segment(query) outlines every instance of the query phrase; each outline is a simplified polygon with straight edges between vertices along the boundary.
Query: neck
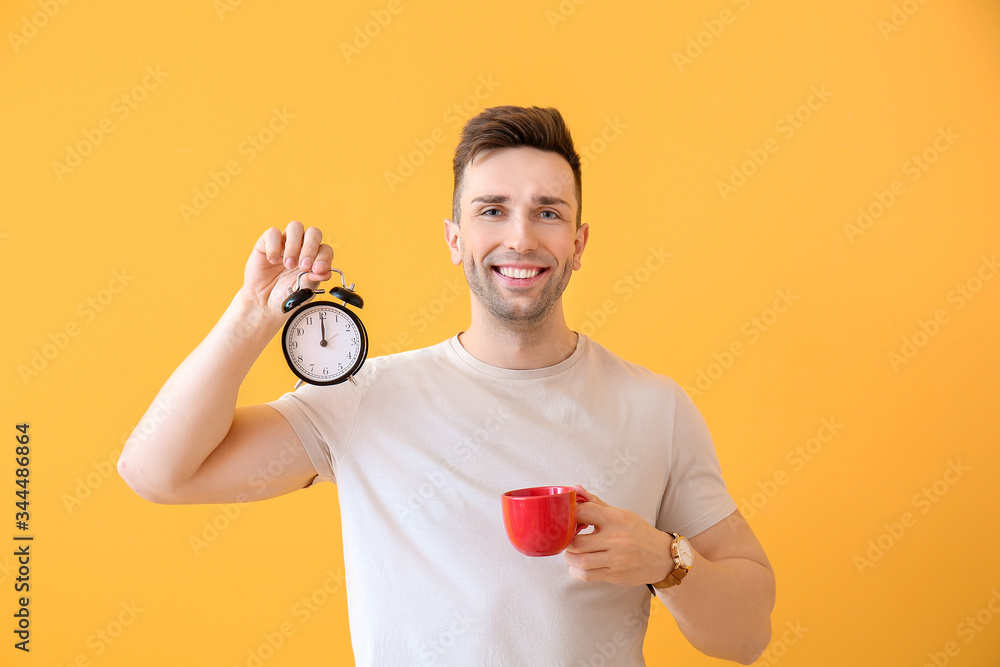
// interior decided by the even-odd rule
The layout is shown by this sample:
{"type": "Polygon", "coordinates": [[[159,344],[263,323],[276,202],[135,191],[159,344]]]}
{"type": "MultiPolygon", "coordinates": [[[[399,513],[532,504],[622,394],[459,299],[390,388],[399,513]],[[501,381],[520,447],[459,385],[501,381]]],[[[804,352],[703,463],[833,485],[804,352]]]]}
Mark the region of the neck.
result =
{"type": "Polygon", "coordinates": [[[565,323],[560,304],[543,322],[522,326],[512,326],[508,323],[501,323],[486,315],[474,312],[473,320],[467,330],[459,335],[459,341],[468,352],[481,361],[496,367],[517,370],[537,369],[554,365],[568,358],[576,349],[578,336],[565,323]]]}

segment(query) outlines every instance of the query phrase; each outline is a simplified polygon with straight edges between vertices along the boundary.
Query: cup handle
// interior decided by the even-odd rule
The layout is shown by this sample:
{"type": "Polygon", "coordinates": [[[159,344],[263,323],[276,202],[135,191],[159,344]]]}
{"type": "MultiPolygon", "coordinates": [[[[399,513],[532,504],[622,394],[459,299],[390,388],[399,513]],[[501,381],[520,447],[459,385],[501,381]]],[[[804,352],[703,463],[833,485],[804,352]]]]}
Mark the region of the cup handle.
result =
{"type": "MultiPolygon", "coordinates": [[[[575,533],[577,534],[581,532],[585,528],[589,527],[589,524],[584,524],[578,522],[576,528],[575,533]]],[[[588,501],[584,498],[577,492],[576,498],[577,506],[588,501]]]]}

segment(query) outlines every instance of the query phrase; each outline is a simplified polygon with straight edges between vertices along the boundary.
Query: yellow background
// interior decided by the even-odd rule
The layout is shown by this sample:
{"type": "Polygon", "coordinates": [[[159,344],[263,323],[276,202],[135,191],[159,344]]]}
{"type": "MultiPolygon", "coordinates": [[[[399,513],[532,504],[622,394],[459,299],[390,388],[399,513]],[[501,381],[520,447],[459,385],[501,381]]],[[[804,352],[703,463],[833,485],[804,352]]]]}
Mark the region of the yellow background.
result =
{"type": "MultiPolygon", "coordinates": [[[[461,120],[496,103],[553,106],[563,111],[586,160],[583,209],[592,239],[566,298],[569,323],[626,357],[688,385],[712,431],[727,482],[773,561],[778,583],[774,641],[759,665],[923,665],[936,653],[939,664],[997,665],[1000,654],[1000,564],[996,513],[1000,284],[989,264],[1000,250],[1000,93],[1000,5],[991,0],[809,3],[781,0],[611,3],[606,1],[490,2],[193,3],[14,1],[0,9],[0,133],[0,264],[3,268],[3,392],[0,491],[0,663],[42,665],[248,665],[264,646],[264,665],[351,664],[336,488],[332,484],[254,505],[164,507],[138,499],[112,469],[123,442],[170,373],[207,333],[240,285],[245,258],[263,229],[297,219],[321,227],[337,246],[337,261],[365,298],[372,353],[439,342],[468,322],[467,290],[444,308],[460,272],[448,262],[440,222],[451,214],[451,157],[461,120]],[[13,650],[14,424],[31,424],[31,654],[13,650]],[[278,110],[287,117],[269,143],[251,160],[243,142],[267,128],[278,110]],[[214,175],[225,184],[197,215],[183,215],[214,175]],[[849,233],[861,207],[879,213],[878,197],[891,202],[861,233],[849,233]],[[88,153],[69,172],[53,165],[79,145],[88,153]],[[770,312],[780,289],[796,297],[783,313],[770,312]],[[386,182],[403,160],[414,168],[400,184],[386,182]],[[746,181],[722,197],[735,167],[746,181]],[[925,152],[932,165],[914,173],[912,157],[925,152]],[[275,651],[265,650],[283,626],[291,631],[275,651]],[[905,338],[921,346],[900,364],[905,338]],[[671,254],[662,266],[650,261],[652,249],[671,254]],[[231,160],[240,170],[227,181],[219,174],[231,160]],[[958,284],[974,296],[959,307],[958,284]]],[[[645,650],[650,665],[718,665],[689,646],[662,608],[651,619],[645,650]]],[[[241,404],[269,401],[291,388],[294,379],[273,342],[242,385],[241,404]]]]}

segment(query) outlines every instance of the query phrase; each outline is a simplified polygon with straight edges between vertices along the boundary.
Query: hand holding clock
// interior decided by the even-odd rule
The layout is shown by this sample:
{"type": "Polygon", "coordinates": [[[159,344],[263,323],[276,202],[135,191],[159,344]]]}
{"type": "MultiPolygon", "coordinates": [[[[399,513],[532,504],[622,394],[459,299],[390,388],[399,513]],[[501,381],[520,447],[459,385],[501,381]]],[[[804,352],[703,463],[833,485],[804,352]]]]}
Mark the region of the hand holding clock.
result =
{"type": "Polygon", "coordinates": [[[323,232],[317,227],[305,228],[300,221],[291,221],[283,232],[275,226],[266,230],[257,241],[246,265],[241,293],[243,297],[259,308],[271,319],[284,320],[282,304],[288,293],[288,288],[294,285],[298,272],[309,271],[303,282],[303,286],[316,287],[320,282],[330,279],[333,251],[331,246],[322,242],[323,232]]]}
{"type": "MultiPolygon", "coordinates": [[[[283,233],[276,226],[266,230],[257,241],[247,262],[239,297],[257,313],[243,316],[250,327],[282,328],[282,347],[288,365],[301,381],[317,385],[331,385],[352,379],[367,357],[367,332],[355,313],[332,301],[313,301],[311,291],[338,272],[344,282],[343,272],[332,268],[333,248],[322,242],[322,231],[315,227],[305,229],[300,221],[291,221],[283,233]]],[[[330,295],[359,308],[363,306],[363,299],[345,284],[330,291],[330,295]]]]}

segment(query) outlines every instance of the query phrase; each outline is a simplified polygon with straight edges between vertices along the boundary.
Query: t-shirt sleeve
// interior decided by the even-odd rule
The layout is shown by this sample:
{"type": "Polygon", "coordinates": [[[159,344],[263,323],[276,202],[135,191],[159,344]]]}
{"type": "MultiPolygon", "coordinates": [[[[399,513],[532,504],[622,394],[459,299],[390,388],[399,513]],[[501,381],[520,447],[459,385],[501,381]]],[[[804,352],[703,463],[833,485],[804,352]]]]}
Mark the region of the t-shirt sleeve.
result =
{"type": "Polygon", "coordinates": [[[659,530],[677,532],[687,537],[696,535],[726,518],[738,508],[729,494],[721,472],[721,468],[708,427],[698,409],[680,386],[674,385],[675,404],[673,427],[671,438],[670,469],[657,520],[659,530]]]}
{"type": "Polygon", "coordinates": [[[309,401],[306,394],[300,390],[286,393],[278,399],[267,404],[284,416],[298,436],[318,475],[310,485],[325,481],[336,483],[336,478],[332,453],[328,444],[322,437],[318,425],[319,418],[315,404],[309,401]]]}
{"type": "Polygon", "coordinates": [[[330,386],[304,385],[297,390],[285,394],[276,400],[266,403],[285,417],[300,439],[307,454],[319,475],[312,484],[324,481],[336,483],[338,465],[348,449],[365,394],[373,379],[373,374],[369,372],[372,363],[356,376],[358,385],[348,382],[330,386]]]}

